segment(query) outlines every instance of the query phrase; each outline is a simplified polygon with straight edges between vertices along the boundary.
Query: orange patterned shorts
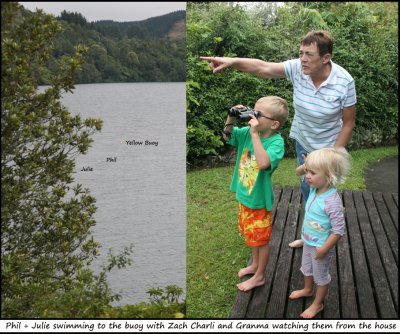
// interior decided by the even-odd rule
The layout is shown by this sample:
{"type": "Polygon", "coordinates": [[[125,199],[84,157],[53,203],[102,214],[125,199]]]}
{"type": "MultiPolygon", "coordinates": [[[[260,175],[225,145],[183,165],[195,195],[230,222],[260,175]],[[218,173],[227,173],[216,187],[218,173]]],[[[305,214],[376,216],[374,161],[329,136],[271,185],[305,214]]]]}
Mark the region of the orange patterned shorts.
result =
{"type": "Polygon", "coordinates": [[[239,215],[238,219],[239,227],[239,232],[245,237],[245,241],[246,245],[251,246],[261,246],[265,245],[269,243],[271,239],[272,229],[272,211],[267,211],[265,208],[261,209],[251,209],[245,206],[239,202],[239,215]]]}

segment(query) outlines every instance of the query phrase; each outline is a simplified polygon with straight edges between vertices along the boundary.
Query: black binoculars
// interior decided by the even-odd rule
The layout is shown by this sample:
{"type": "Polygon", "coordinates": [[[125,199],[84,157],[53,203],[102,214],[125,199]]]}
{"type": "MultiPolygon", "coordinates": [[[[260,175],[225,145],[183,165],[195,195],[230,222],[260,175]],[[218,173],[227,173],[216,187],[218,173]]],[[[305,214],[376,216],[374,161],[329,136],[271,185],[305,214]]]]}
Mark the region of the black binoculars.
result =
{"type": "Polygon", "coordinates": [[[230,109],[229,110],[228,114],[237,118],[238,121],[243,121],[245,122],[250,120],[251,119],[250,115],[252,115],[258,118],[259,114],[258,112],[252,109],[247,107],[241,108],[236,108],[234,107],[230,109]]]}

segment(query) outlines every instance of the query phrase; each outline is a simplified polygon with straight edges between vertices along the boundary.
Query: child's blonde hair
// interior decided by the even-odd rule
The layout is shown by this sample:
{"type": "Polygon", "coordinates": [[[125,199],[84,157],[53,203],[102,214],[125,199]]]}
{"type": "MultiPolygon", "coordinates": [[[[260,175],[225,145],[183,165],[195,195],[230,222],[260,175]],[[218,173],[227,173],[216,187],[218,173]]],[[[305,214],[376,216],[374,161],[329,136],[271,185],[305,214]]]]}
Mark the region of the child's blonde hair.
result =
{"type": "Polygon", "coordinates": [[[316,169],[320,170],[324,172],[328,182],[331,186],[335,186],[338,183],[343,183],[350,169],[350,156],[344,147],[342,147],[337,149],[333,148],[324,148],[313,151],[307,155],[305,165],[307,169],[316,169]]]}
{"type": "Polygon", "coordinates": [[[268,105],[269,109],[270,110],[272,115],[271,115],[274,120],[279,121],[281,127],[284,125],[288,118],[288,105],[286,100],[280,97],[276,96],[266,96],[257,100],[256,104],[264,104],[268,105]]]}

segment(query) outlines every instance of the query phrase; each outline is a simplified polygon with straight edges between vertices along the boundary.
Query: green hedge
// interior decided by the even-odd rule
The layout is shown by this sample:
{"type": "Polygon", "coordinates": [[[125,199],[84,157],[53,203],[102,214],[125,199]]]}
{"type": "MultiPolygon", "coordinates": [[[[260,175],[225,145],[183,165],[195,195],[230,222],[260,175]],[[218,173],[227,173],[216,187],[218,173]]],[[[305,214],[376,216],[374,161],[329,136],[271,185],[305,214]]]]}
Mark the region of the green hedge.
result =
{"type": "Polygon", "coordinates": [[[356,126],[352,139],[349,144],[350,149],[371,147],[398,141],[398,107],[397,89],[398,84],[397,3],[312,3],[285,3],[281,6],[269,3],[259,3],[256,8],[248,9],[226,3],[188,3],[187,12],[187,158],[191,164],[209,155],[220,156],[226,152],[227,146],[222,142],[221,132],[228,109],[235,104],[254,106],[256,100],[265,95],[277,95],[287,99],[291,111],[289,120],[283,131],[287,156],[294,156],[294,144],[288,137],[293,114],[292,100],[293,94],[291,83],[284,79],[266,80],[232,69],[227,69],[217,74],[212,74],[208,63],[198,58],[202,55],[231,56],[257,58],[274,62],[279,62],[297,57],[301,38],[311,29],[325,29],[330,31],[334,41],[333,61],[346,69],[355,78],[357,95],[357,113],[356,126]]]}

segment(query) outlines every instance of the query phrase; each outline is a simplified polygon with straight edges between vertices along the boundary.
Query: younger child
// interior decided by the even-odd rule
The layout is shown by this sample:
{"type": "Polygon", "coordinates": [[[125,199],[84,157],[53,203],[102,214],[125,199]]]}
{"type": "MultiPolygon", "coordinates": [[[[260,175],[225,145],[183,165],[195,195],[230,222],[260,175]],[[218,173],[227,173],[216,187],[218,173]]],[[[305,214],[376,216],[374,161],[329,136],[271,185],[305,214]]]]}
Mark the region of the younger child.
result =
{"type": "MultiPolygon", "coordinates": [[[[238,273],[239,278],[249,274],[254,274],[251,278],[236,285],[240,291],[247,291],[265,284],[264,273],[267,265],[269,253],[269,245],[272,229],[272,218],[273,192],[271,180],[271,176],[277,167],[284,154],[284,142],[282,136],[277,132],[287,120],[288,114],[287,102],[282,98],[274,96],[269,96],[258,99],[254,108],[257,113],[257,117],[252,115],[247,127],[233,127],[235,116],[228,116],[224,130],[224,138],[231,145],[237,148],[237,158],[230,189],[234,192],[239,203],[239,216],[238,220],[240,233],[244,235],[246,244],[252,248],[252,262],[250,266],[241,269],[238,273]]],[[[244,106],[235,106],[239,108],[244,106]]]]}
{"type": "Polygon", "coordinates": [[[310,187],[310,194],[306,203],[302,232],[302,240],[304,241],[301,270],[304,275],[304,289],[291,292],[290,299],[312,296],[314,283],[317,285],[315,298],[313,302],[299,317],[306,318],[312,318],[324,309],[324,300],[327,294],[331,278],[329,271],[330,260],[334,253],[334,247],[345,232],[345,222],[342,201],[335,187],[337,183],[343,182],[350,167],[349,156],[344,148],[324,148],[312,152],[307,155],[305,163],[296,169],[296,175],[304,174],[310,187]]]}

